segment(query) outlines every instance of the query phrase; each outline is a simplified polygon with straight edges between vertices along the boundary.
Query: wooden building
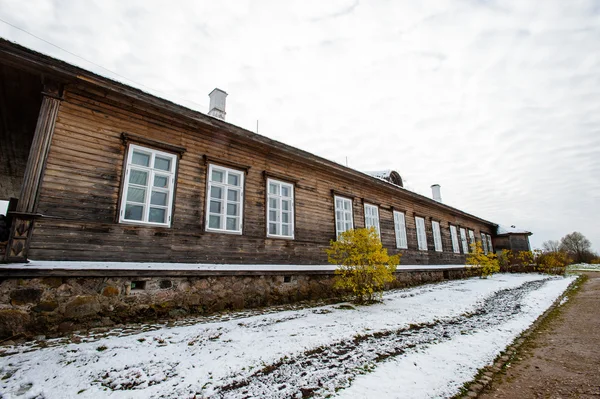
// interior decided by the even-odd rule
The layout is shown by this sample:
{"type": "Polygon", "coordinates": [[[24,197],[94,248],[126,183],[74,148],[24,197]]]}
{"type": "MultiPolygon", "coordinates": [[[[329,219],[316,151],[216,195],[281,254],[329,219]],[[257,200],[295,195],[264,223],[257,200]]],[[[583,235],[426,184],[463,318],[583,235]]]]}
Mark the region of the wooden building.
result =
{"type": "Polygon", "coordinates": [[[395,172],[386,177],[362,173],[225,122],[225,93],[217,89],[211,95],[211,110],[208,116],[6,41],[0,39],[0,199],[13,198],[9,214],[10,238],[3,246],[4,262],[22,262],[27,260],[174,262],[229,264],[326,264],[325,249],[341,230],[375,225],[389,253],[402,253],[403,264],[462,264],[472,242],[482,240],[491,251],[496,234],[496,224],[403,188],[401,177],[395,172]]]}

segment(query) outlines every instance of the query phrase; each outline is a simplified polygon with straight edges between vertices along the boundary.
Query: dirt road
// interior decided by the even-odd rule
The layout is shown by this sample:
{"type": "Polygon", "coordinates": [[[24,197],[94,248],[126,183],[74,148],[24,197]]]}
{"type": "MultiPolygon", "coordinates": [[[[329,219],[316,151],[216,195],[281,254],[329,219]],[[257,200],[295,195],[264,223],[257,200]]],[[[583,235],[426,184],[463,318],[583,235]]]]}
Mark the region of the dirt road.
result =
{"type": "Polygon", "coordinates": [[[600,272],[586,272],[588,279],[577,293],[545,322],[541,326],[526,342],[521,349],[517,360],[511,364],[504,374],[497,375],[493,381],[490,389],[478,397],[483,399],[500,398],[520,399],[533,398],[600,398],[600,272]]]}

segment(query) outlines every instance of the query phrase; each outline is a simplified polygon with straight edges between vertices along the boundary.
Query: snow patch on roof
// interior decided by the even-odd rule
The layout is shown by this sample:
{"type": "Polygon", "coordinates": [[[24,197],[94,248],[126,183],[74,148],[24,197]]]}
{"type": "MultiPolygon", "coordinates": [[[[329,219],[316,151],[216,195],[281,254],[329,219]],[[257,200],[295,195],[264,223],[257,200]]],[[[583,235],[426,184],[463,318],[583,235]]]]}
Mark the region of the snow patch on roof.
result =
{"type": "Polygon", "coordinates": [[[388,170],[374,171],[366,171],[362,173],[364,173],[377,178],[386,180],[390,177],[392,170],[390,169],[386,169],[388,170]]]}
{"type": "Polygon", "coordinates": [[[523,229],[519,229],[514,226],[508,226],[498,225],[497,230],[497,235],[516,234],[532,234],[531,232],[523,229]]]}

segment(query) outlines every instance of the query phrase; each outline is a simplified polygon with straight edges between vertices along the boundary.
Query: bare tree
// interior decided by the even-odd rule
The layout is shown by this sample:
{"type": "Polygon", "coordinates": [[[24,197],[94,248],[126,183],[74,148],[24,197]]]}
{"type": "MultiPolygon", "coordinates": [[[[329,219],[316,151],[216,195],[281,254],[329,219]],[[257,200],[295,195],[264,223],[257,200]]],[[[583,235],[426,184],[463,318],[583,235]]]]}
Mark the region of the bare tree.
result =
{"type": "Polygon", "coordinates": [[[542,249],[544,253],[555,252],[559,252],[560,250],[560,242],[557,240],[549,240],[542,243],[542,249]]]}
{"type": "Polygon", "coordinates": [[[567,235],[561,239],[560,245],[560,249],[568,253],[572,257],[573,261],[578,262],[586,262],[592,253],[591,250],[591,242],[582,234],[578,232],[574,232],[567,235]]]}

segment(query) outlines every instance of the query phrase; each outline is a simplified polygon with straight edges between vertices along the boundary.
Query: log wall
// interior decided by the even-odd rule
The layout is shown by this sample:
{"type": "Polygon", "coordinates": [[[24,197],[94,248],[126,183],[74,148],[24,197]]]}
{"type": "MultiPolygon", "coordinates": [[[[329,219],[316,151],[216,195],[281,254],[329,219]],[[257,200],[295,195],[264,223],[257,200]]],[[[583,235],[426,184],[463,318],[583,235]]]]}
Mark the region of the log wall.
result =
{"type": "Polygon", "coordinates": [[[333,191],[353,197],[354,227],[364,227],[363,203],[379,204],[382,243],[390,253],[403,253],[402,264],[455,264],[464,262],[464,255],[452,253],[449,223],[473,230],[478,238],[481,231],[492,235],[493,225],[370,177],[355,172],[290,147],[282,151],[282,145],[269,145],[266,139],[256,140],[251,133],[224,123],[181,118],[89,86],[68,86],[61,105],[43,180],[38,209],[45,217],[37,221],[28,257],[38,260],[82,260],[227,263],[262,263],[325,264],[327,260],[324,250],[335,236],[333,191]],[[172,227],[168,228],[118,223],[121,183],[126,145],[121,139],[124,132],[186,149],[178,165],[172,227]],[[204,223],[207,165],[205,158],[248,165],[245,188],[243,235],[236,235],[206,232],[204,223]],[[295,240],[266,238],[265,173],[287,176],[295,182],[295,240]],[[393,209],[406,212],[408,249],[398,251],[395,247],[393,209]],[[418,251],[414,215],[426,218],[428,251],[418,251]],[[434,252],[431,219],[441,221],[443,252],[434,252]]]}

